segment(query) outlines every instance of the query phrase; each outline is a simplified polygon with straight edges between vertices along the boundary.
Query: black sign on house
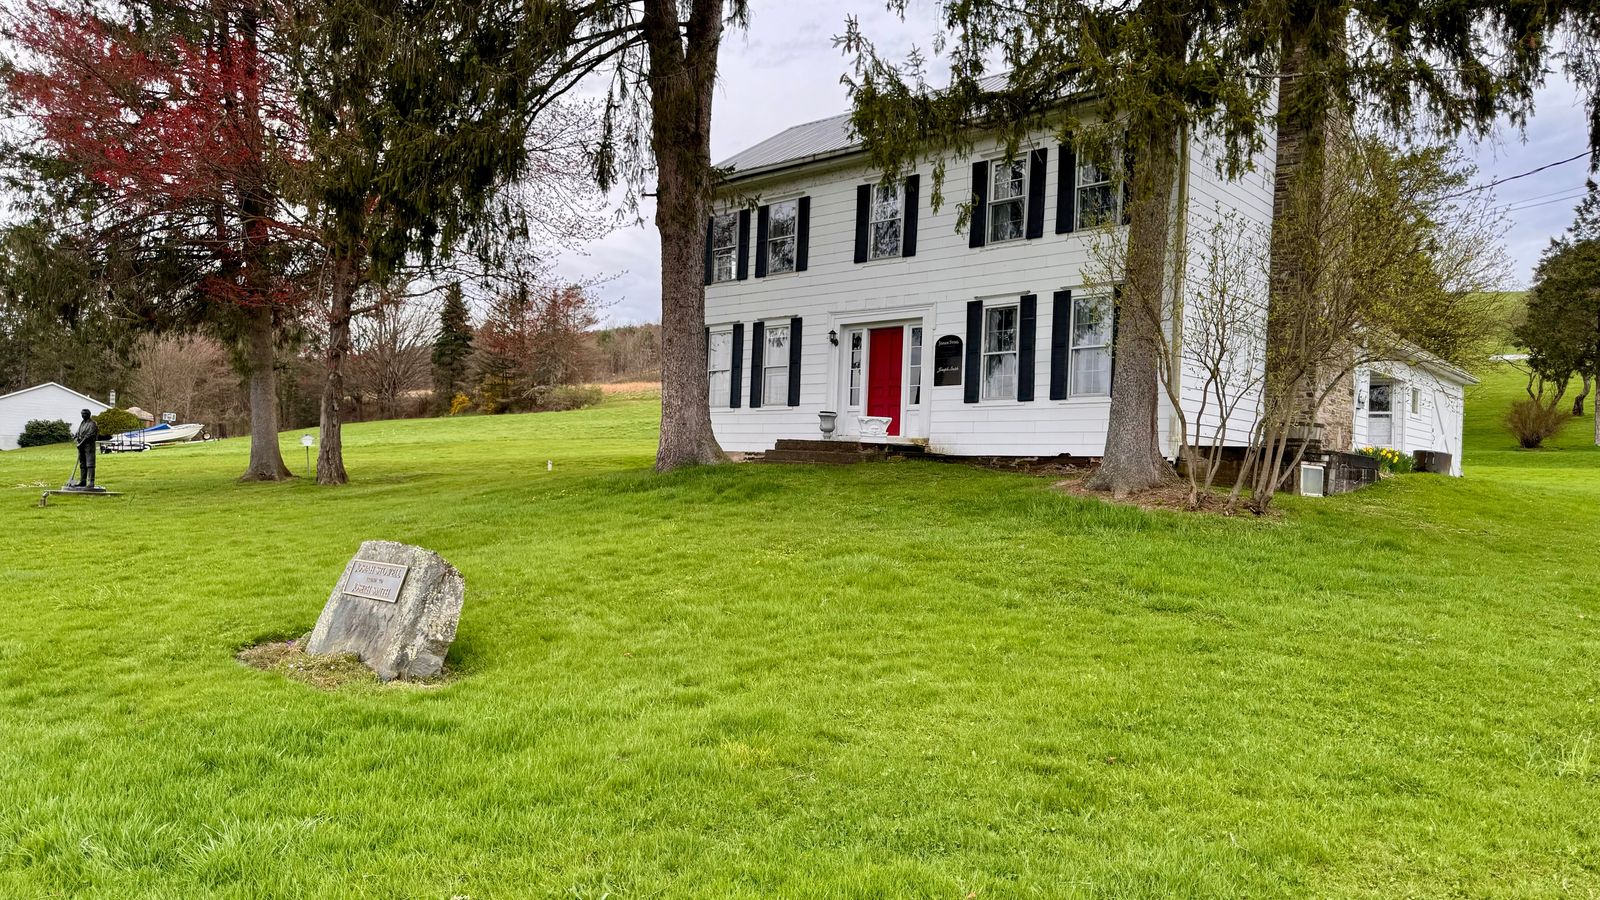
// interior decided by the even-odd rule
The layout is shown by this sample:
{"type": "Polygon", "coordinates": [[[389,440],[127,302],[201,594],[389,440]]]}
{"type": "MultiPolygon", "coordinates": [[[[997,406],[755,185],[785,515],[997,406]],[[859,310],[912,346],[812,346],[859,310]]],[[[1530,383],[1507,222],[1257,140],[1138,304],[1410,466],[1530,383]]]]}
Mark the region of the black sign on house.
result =
{"type": "Polygon", "coordinates": [[[962,338],[956,335],[944,335],[936,341],[934,355],[934,386],[959,386],[962,382],[963,348],[962,338]]]}

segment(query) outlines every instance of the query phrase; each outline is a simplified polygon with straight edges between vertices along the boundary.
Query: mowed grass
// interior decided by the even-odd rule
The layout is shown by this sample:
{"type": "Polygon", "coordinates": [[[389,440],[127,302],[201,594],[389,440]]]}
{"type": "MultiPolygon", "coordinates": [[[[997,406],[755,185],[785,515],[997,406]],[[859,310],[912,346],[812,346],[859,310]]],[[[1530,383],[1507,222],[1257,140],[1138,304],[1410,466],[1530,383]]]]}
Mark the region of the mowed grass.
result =
{"type": "MultiPolygon", "coordinates": [[[[357,425],[346,430],[352,486],[237,485],[247,448],[240,440],[104,459],[99,476],[127,496],[33,502],[72,466],[64,448],[0,454],[0,897],[487,898],[532,897],[1600,897],[1600,460],[1581,421],[1544,453],[1519,452],[1497,421],[1520,383],[1503,371],[1469,400],[1467,479],[1412,475],[1339,499],[1283,501],[1284,516],[1262,521],[1144,511],[1059,495],[1046,480],[932,462],[828,468],[743,465],[654,476],[655,403],[635,397],[583,412],[357,425]],[[325,692],[234,661],[240,646],[308,631],[348,557],[369,537],[434,547],[464,571],[469,588],[448,684],[431,688],[360,686],[325,692]]],[[[297,434],[284,435],[286,458],[303,465],[297,434]]]]}

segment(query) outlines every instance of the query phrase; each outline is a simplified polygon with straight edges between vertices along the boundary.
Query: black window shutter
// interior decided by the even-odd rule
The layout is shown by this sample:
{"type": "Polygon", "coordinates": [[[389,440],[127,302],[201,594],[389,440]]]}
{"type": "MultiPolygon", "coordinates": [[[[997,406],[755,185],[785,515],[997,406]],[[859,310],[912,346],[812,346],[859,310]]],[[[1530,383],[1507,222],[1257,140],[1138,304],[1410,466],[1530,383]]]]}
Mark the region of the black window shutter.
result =
{"type": "Polygon", "coordinates": [[[768,265],[768,245],[770,206],[764,205],[757,210],[755,270],[754,274],[756,278],[763,278],[767,275],[768,265]]]}
{"type": "Polygon", "coordinates": [[[1068,396],[1068,359],[1072,294],[1070,290],[1054,292],[1053,299],[1050,356],[1050,378],[1049,395],[1051,400],[1063,400],[1068,396]]]}
{"type": "Polygon", "coordinates": [[[709,339],[710,335],[710,329],[708,325],[704,329],[704,346],[706,362],[706,366],[709,370],[710,355],[709,357],[710,347],[710,343],[709,339]]]}
{"type": "Polygon", "coordinates": [[[980,400],[981,376],[978,370],[980,365],[982,332],[984,311],[982,301],[973,300],[967,303],[967,343],[965,349],[965,360],[964,403],[975,403],[980,400]]]}
{"type": "Polygon", "coordinates": [[[750,230],[750,209],[741,209],[738,214],[737,240],[738,240],[736,271],[736,280],[746,280],[748,276],[748,249],[750,230]]]}
{"type": "Polygon", "coordinates": [[[906,177],[902,194],[904,214],[904,220],[902,238],[902,257],[914,257],[916,253],[919,189],[919,175],[913,174],[906,177]]]}
{"type": "Polygon", "coordinates": [[[713,228],[715,219],[713,217],[708,219],[706,230],[705,243],[704,276],[704,283],[708,285],[712,284],[714,279],[713,228]]]}
{"type": "Polygon", "coordinates": [[[1058,150],[1058,189],[1055,230],[1057,234],[1069,233],[1074,230],[1075,218],[1076,184],[1076,163],[1075,152],[1070,142],[1061,145],[1058,150]]]}
{"type": "Polygon", "coordinates": [[[736,323],[733,327],[732,340],[729,408],[739,408],[742,403],[742,372],[744,327],[742,323],[736,323]]]}
{"type": "Polygon", "coordinates": [[[972,163],[972,185],[973,205],[969,219],[971,228],[969,236],[969,247],[975,248],[985,246],[986,223],[989,182],[989,164],[986,160],[972,163]]]}
{"type": "Polygon", "coordinates": [[[1034,400],[1036,320],[1037,297],[1033,294],[1027,294],[1020,297],[1018,348],[1017,399],[1025,402],[1034,400]]]}
{"type": "Polygon", "coordinates": [[[759,408],[761,404],[762,378],[763,370],[764,324],[760,320],[752,324],[751,337],[750,408],[759,408]]]}
{"type": "Polygon", "coordinates": [[[872,185],[866,184],[858,186],[857,199],[854,261],[859,264],[868,261],[868,232],[872,185]]]}
{"type": "Polygon", "coordinates": [[[808,265],[809,243],[809,222],[810,200],[808,196],[799,198],[797,205],[797,216],[796,263],[795,268],[797,272],[807,271],[808,265]]]}
{"type": "Polygon", "coordinates": [[[1031,151],[1029,168],[1027,205],[1025,224],[1025,239],[1034,239],[1042,237],[1044,230],[1044,206],[1048,148],[1038,148],[1031,151]]]}
{"type": "Polygon", "coordinates": [[[801,368],[801,350],[802,318],[795,317],[790,320],[788,389],[787,406],[796,407],[800,402],[801,368]]]}

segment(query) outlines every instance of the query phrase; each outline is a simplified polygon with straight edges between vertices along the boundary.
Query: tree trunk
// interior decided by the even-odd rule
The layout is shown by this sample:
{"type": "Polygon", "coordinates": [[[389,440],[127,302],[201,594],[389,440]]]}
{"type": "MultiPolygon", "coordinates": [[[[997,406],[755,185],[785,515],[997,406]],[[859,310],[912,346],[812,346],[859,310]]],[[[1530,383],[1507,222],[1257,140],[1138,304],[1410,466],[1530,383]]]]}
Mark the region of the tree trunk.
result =
{"type": "Polygon", "coordinates": [[[703,266],[703,243],[712,190],[709,138],[713,91],[722,26],[722,0],[694,0],[687,29],[680,24],[678,4],[672,0],[646,0],[642,22],[650,57],[649,81],[652,109],[652,143],[658,178],[656,221],[661,241],[662,355],[662,411],[656,470],[661,473],[685,466],[716,463],[727,460],[712,432],[706,359],[703,266]]]}
{"type": "Polygon", "coordinates": [[[251,434],[250,462],[240,481],[276,481],[293,477],[281,455],[278,434],[278,402],[275,367],[276,331],[273,322],[273,311],[267,307],[256,307],[246,310],[245,336],[248,371],[251,434]]]}
{"type": "MultiPolygon", "coordinates": [[[[1596,446],[1600,446],[1600,401],[1593,403],[1594,425],[1594,439],[1596,446]]],[[[1600,364],[1597,364],[1597,369],[1594,374],[1593,379],[1596,384],[1600,384],[1600,364]]]]}
{"type": "Polygon", "coordinates": [[[1592,382],[1591,375],[1585,374],[1582,377],[1582,391],[1576,396],[1574,400],[1572,413],[1574,417],[1582,417],[1585,413],[1585,402],[1591,392],[1592,382]]]}
{"type": "Polygon", "coordinates": [[[1118,300],[1116,335],[1113,347],[1113,371],[1111,403],[1104,457],[1086,484],[1090,490],[1110,491],[1116,498],[1172,482],[1177,476],[1160,449],[1158,420],[1166,262],[1171,224],[1171,202],[1180,130],[1175,122],[1168,127],[1147,128],[1147,137],[1139,144],[1133,172],[1133,195],[1124,286],[1118,300]]]}
{"type": "Polygon", "coordinates": [[[340,405],[344,396],[344,362],[350,351],[351,287],[350,265],[343,260],[336,262],[330,299],[327,343],[325,353],[325,378],[321,401],[317,466],[317,483],[323,485],[340,485],[348,482],[342,454],[342,425],[340,405]]]}

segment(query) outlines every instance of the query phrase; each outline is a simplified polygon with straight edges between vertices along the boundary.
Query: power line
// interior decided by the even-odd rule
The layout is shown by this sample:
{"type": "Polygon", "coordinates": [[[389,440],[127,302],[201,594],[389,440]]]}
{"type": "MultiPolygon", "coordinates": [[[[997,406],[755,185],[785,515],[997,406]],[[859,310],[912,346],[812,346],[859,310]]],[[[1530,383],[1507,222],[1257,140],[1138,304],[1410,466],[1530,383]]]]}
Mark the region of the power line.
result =
{"type": "Polygon", "coordinates": [[[1546,205],[1578,199],[1584,196],[1587,192],[1579,192],[1565,197],[1558,197],[1554,199],[1508,207],[1505,211],[1512,212],[1539,207],[1546,205]]]}
{"type": "Polygon", "coordinates": [[[1467,189],[1437,198],[1443,200],[1467,195],[1491,188],[1501,184],[1522,178],[1554,167],[1572,162],[1592,155],[1592,151],[1586,151],[1562,160],[1555,161],[1521,173],[1496,180],[1483,185],[1467,189]]]}

